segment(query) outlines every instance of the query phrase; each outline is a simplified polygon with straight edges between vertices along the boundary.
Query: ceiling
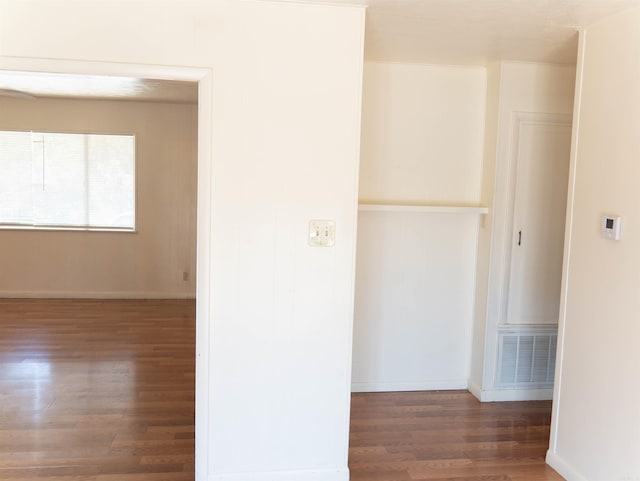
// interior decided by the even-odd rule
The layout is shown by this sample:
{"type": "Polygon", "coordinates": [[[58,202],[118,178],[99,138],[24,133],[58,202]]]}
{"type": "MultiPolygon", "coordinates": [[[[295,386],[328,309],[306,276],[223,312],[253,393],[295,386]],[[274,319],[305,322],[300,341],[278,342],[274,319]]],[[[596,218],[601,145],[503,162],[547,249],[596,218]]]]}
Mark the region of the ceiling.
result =
{"type": "MultiPolygon", "coordinates": [[[[303,3],[352,4],[367,5],[365,55],[367,60],[431,64],[468,65],[485,65],[493,61],[510,60],[568,64],[575,63],[577,48],[577,28],[590,25],[605,17],[620,11],[640,6],[640,0],[292,0],[303,3]]],[[[113,77],[76,76],[53,74],[28,74],[16,72],[0,72],[0,96],[105,98],[192,103],[197,103],[197,87],[196,83],[113,77]]]]}
{"type": "Polygon", "coordinates": [[[145,79],[125,77],[58,74],[0,71],[0,97],[34,98],[41,97],[46,97],[106,99],[119,99],[145,101],[157,101],[177,103],[197,103],[197,83],[191,82],[145,79]]]}

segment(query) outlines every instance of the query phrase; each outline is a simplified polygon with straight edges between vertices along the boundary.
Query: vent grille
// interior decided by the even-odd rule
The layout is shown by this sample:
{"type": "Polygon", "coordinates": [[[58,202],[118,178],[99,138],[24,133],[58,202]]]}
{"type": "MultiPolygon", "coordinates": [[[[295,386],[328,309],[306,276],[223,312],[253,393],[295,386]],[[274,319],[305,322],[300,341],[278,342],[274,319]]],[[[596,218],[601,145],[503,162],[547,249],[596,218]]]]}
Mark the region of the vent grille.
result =
{"type": "Polygon", "coordinates": [[[506,333],[500,335],[499,369],[498,382],[499,386],[523,386],[552,387],[554,380],[557,338],[557,334],[520,334],[506,333]]]}

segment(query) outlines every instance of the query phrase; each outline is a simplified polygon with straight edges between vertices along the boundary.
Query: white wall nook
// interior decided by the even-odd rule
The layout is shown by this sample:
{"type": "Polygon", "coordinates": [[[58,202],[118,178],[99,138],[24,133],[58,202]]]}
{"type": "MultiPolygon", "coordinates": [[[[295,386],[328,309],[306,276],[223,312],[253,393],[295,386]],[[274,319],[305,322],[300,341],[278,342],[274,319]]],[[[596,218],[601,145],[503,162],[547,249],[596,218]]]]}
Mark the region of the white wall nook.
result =
{"type": "Polygon", "coordinates": [[[572,67],[517,63],[493,64],[486,69],[373,63],[365,64],[360,203],[359,207],[352,387],[353,391],[372,391],[468,388],[484,401],[551,398],[554,374],[570,143],[574,72],[572,67]]]}
{"type": "Polygon", "coordinates": [[[356,273],[352,384],[353,391],[383,391],[449,389],[467,389],[471,350],[474,283],[478,226],[490,209],[480,204],[480,189],[486,85],[486,69],[366,62],[364,72],[363,117],[356,273]]]}

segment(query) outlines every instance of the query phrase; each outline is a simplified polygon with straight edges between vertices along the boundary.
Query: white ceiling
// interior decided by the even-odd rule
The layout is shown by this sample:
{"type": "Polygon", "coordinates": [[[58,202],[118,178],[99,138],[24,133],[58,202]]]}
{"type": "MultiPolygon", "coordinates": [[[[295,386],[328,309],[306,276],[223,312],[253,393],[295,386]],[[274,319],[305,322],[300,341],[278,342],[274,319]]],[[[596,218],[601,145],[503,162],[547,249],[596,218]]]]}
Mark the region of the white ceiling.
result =
{"type": "MultiPolygon", "coordinates": [[[[500,60],[512,60],[571,64],[575,63],[577,47],[577,27],[590,25],[607,16],[623,10],[640,6],[640,0],[291,0],[296,2],[367,5],[365,55],[368,60],[434,64],[481,65],[500,60]]],[[[109,98],[197,103],[197,87],[194,83],[110,77],[72,76],[0,72],[0,96],[16,96],[18,91],[35,96],[58,97],[109,98]]]]}
{"type": "Polygon", "coordinates": [[[119,99],[143,101],[157,101],[177,103],[197,103],[197,83],[193,82],[172,81],[109,76],[72,75],[64,74],[0,71],[0,97],[8,97],[29,98],[46,97],[106,99],[119,99]]]}

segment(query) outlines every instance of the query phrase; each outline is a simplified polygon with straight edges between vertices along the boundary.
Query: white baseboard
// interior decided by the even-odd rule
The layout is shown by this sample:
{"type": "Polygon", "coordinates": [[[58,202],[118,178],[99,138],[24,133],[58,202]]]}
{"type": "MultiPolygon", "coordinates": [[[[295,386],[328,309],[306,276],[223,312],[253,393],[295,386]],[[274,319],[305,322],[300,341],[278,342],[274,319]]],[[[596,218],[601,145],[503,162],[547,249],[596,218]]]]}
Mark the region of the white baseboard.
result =
{"type": "Polygon", "coordinates": [[[543,389],[527,389],[523,388],[482,390],[476,385],[470,383],[468,388],[471,393],[482,402],[524,401],[549,400],[553,400],[553,388],[543,389]]]}
{"type": "Polygon", "coordinates": [[[64,298],[89,299],[195,299],[195,293],[185,292],[166,292],[126,291],[0,291],[0,298],[49,298],[53,299],[64,298]]]}
{"type": "Polygon", "coordinates": [[[415,382],[352,382],[352,392],[384,392],[407,391],[422,391],[445,390],[455,390],[468,389],[468,379],[455,379],[453,380],[421,381],[415,382]]]}
{"type": "Polygon", "coordinates": [[[588,480],[556,454],[550,451],[547,451],[546,460],[547,464],[552,467],[555,471],[568,481],[588,481],[588,480]]]}
{"type": "Polygon", "coordinates": [[[471,381],[469,381],[467,390],[472,394],[480,401],[481,401],[482,395],[482,390],[480,386],[475,383],[471,381]]]}
{"type": "Polygon", "coordinates": [[[340,469],[297,470],[285,471],[258,472],[236,473],[225,473],[210,475],[209,481],[349,481],[349,471],[347,467],[340,469]]]}

